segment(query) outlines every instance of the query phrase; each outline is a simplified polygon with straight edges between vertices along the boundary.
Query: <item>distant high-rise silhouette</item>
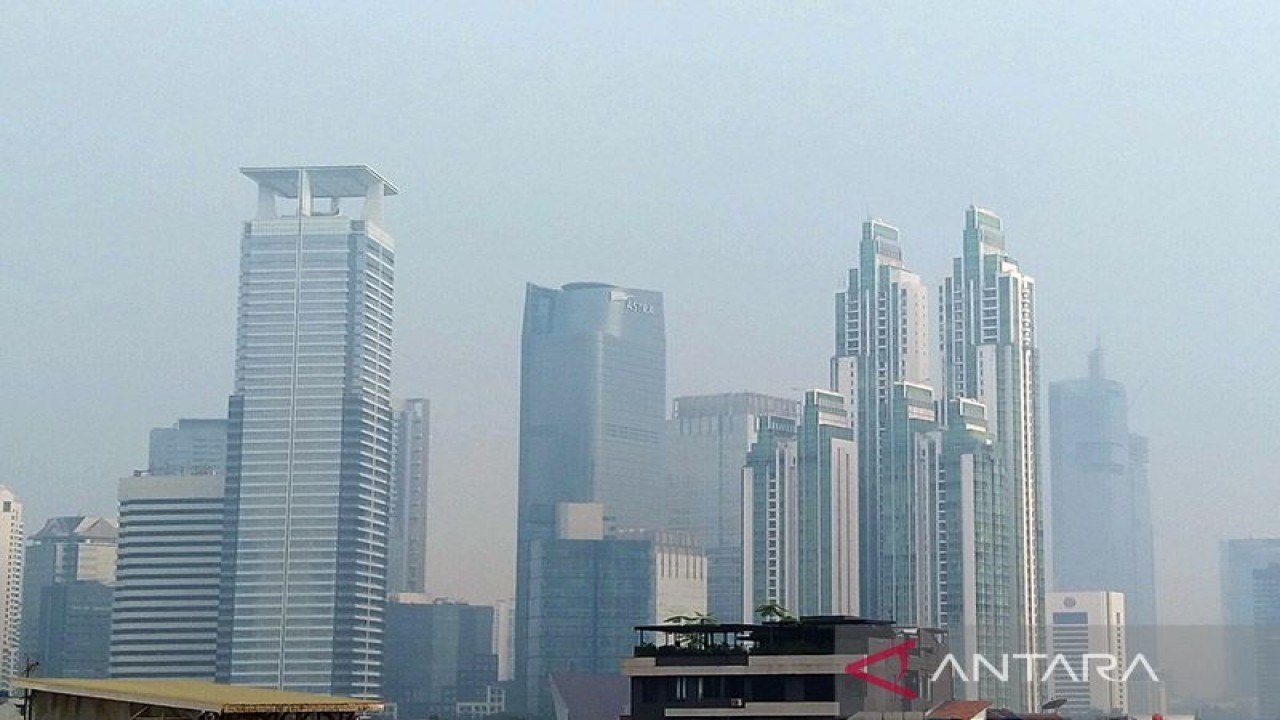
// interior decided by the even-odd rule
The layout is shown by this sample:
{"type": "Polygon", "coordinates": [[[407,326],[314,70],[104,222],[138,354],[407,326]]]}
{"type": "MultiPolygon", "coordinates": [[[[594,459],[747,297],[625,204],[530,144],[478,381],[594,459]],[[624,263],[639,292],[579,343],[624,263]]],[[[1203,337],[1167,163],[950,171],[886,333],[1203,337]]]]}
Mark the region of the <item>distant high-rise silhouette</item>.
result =
{"type": "Polygon", "coordinates": [[[172,427],[154,428],[150,434],[148,472],[155,475],[225,474],[227,442],[227,420],[223,418],[181,418],[172,427]]]}
{"type": "Polygon", "coordinates": [[[1232,698],[1255,707],[1263,689],[1258,685],[1263,673],[1268,681],[1274,679],[1258,665],[1260,660],[1280,660],[1280,583],[1274,582],[1280,578],[1280,537],[1231,539],[1222,541],[1219,550],[1223,639],[1227,651],[1227,690],[1232,698]]]}
{"type": "Polygon", "coordinates": [[[1131,646],[1151,654],[1150,637],[1157,620],[1152,526],[1148,483],[1146,438],[1131,432],[1128,423],[1128,401],[1124,385],[1105,376],[1102,347],[1090,354],[1088,377],[1050,384],[1050,438],[1053,583],[1055,591],[1110,590],[1123,592],[1131,646]]]}
{"type": "MultiPolygon", "coordinates": [[[[1010,581],[1015,587],[1014,605],[1009,609],[1007,623],[1015,629],[1018,645],[1008,653],[1042,653],[1043,643],[1044,564],[1040,444],[1041,419],[1038,350],[1036,342],[1034,281],[1007,252],[1001,219],[989,210],[971,206],[965,213],[962,255],[954,260],[952,275],[944,280],[939,297],[945,397],[970,398],[986,406],[986,425],[1003,457],[1001,462],[1011,481],[1016,568],[1010,581]]],[[[1043,691],[1037,677],[1020,677],[1018,692],[1005,699],[1014,707],[1037,707],[1043,691]]]]}
{"type": "Polygon", "coordinates": [[[392,412],[390,393],[395,242],[382,226],[383,197],[398,190],[367,166],[252,168],[241,171],[258,184],[258,216],[244,224],[241,252],[235,391],[230,400],[226,492],[228,521],[223,573],[218,677],[225,682],[362,697],[379,695],[385,589],[392,412]],[[364,202],[358,216],[344,215],[339,204],[353,197],[364,202]],[[282,214],[276,205],[282,197],[290,207],[282,214]]]}
{"type": "Polygon", "coordinates": [[[564,571],[556,561],[571,562],[575,553],[557,543],[557,507],[565,504],[600,503],[613,523],[622,528],[655,527],[654,510],[662,505],[663,440],[666,404],[666,369],[663,300],[659,292],[623,288],[599,283],[575,283],[556,289],[528,285],[522,334],[517,562],[516,655],[516,702],[534,712],[549,712],[549,705],[537,699],[546,695],[547,672],[564,668],[529,665],[535,654],[551,651],[534,645],[548,642],[548,628],[531,624],[534,570],[542,577],[559,577],[564,571]],[[533,553],[536,547],[541,556],[535,569],[533,553]]]}
{"type": "Polygon", "coordinates": [[[426,593],[426,567],[430,440],[430,402],[422,398],[406,399],[395,415],[392,476],[390,503],[390,533],[388,543],[388,593],[426,593]]]}

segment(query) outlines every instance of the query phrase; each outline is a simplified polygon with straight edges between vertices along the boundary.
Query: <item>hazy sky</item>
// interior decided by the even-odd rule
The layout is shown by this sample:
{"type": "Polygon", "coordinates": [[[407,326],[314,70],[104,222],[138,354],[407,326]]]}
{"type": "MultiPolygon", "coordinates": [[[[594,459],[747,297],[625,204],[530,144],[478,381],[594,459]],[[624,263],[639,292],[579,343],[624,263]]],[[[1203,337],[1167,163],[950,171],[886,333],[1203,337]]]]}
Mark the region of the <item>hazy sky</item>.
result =
{"type": "Polygon", "coordinates": [[[1037,279],[1044,382],[1080,375],[1096,335],[1104,336],[1111,374],[1130,385],[1135,429],[1150,435],[1162,612],[1170,622],[1217,619],[1216,541],[1223,537],[1280,533],[1277,384],[1280,142],[1280,7],[1273,3],[1076,2],[667,4],[83,3],[5,2],[0,11],[0,477],[25,499],[32,530],[52,514],[113,512],[116,479],[145,464],[148,430],[184,416],[220,416],[231,388],[240,223],[255,211],[255,190],[239,166],[370,163],[403,189],[386,204],[386,225],[397,238],[396,393],[433,398],[432,590],[481,601],[510,593],[513,554],[519,323],[524,282],[608,281],[666,292],[671,395],[750,389],[783,394],[824,383],[833,341],[833,298],[854,258],[860,223],[870,212],[902,227],[908,262],[936,285],[959,248],[964,207],[977,201],[1004,216],[1011,251],[1037,279]]]}

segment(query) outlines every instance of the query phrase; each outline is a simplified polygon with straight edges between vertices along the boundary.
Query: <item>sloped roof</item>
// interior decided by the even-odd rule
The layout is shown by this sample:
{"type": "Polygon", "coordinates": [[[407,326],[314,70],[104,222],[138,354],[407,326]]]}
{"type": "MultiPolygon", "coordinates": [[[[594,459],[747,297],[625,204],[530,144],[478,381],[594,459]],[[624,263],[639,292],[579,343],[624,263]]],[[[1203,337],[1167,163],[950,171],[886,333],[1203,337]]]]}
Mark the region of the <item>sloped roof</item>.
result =
{"type": "Polygon", "coordinates": [[[14,677],[11,682],[16,686],[34,691],[223,714],[317,712],[357,713],[381,710],[380,702],[313,694],[191,680],[158,680],[154,679],[124,680],[93,680],[14,677]]]}

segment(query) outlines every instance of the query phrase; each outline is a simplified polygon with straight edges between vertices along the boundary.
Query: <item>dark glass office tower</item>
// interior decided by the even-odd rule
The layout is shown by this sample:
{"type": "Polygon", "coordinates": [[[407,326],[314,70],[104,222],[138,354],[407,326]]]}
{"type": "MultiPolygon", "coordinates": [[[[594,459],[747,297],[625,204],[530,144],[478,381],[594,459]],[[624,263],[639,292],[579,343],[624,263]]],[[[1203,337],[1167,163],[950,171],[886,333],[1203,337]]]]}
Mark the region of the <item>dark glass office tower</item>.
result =
{"type": "Polygon", "coordinates": [[[269,167],[242,171],[259,186],[257,218],[245,223],[242,236],[235,389],[230,399],[226,488],[227,528],[220,604],[218,678],[224,682],[371,698],[379,695],[386,582],[392,412],[390,392],[394,241],[381,226],[383,197],[397,190],[369,167],[269,167]],[[363,202],[358,213],[344,214],[340,203],[363,202]],[[277,207],[279,197],[286,200],[283,214],[277,207]]]}
{"type": "Polygon", "coordinates": [[[556,289],[531,285],[527,287],[522,340],[518,527],[517,538],[516,707],[525,706],[530,689],[547,678],[530,676],[528,661],[531,653],[529,629],[531,547],[537,541],[555,539],[556,505],[562,503],[600,503],[619,528],[655,527],[654,512],[660,503],[666,396],[665,339],[662,295],[658,292],[628,289],[597,283],[575,283],[556,289]]]}

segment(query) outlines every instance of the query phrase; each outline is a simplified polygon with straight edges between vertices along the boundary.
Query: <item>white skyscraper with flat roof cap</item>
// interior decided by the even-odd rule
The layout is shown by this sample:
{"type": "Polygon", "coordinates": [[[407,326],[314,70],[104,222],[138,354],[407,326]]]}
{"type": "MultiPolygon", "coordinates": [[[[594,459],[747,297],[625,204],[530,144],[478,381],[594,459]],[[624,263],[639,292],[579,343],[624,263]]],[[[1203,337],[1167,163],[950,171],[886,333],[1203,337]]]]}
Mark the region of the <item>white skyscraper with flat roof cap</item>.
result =
{"type": "Polygon", "coordinates": [[[387,564],[388,509],[392,439],[391,364],[394,241],[382,227],[383,198],[398,190],[367,166],[248,168],[241,172],[258,184],[258,216],[245,223],[242,237],[235,390],[230,400],[226,486],[227,520],[219,624],[218,679],[224,682],[373,698],[379,694],[387,564]],[[362,203],[359,214],[344,214],[342,204],[362,203]]]}

